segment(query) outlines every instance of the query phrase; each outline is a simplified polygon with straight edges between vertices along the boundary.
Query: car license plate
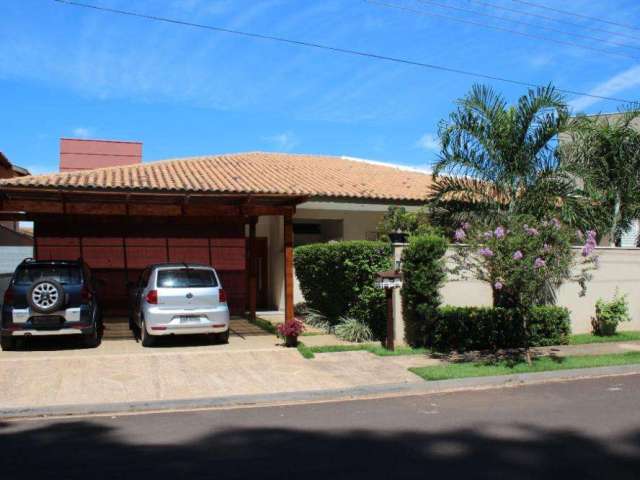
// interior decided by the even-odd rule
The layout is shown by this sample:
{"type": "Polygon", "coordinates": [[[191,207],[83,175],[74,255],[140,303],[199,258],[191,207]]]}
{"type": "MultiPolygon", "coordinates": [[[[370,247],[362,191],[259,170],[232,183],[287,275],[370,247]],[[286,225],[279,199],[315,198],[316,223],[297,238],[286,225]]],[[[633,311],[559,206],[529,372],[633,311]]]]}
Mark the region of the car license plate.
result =
{"type": "Polygon", "coordinates": [[[200,317],[194,316],[181,316],[180,318],[179,316],[179,321],[181,324],[186,323],[199,323],[200,321],[200,317]]]}

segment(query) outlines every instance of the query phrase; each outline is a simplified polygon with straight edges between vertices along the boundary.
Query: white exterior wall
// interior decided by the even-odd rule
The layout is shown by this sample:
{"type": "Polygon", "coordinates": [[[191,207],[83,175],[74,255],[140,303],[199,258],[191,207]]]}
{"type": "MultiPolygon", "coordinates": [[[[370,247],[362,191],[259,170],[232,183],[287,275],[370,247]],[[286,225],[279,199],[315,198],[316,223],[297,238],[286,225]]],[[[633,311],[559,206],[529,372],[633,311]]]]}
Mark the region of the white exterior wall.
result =
{"type": "MultiPolygon", "coordinates": [[[[617,288],[620,293],[627,294],[632,318],[631,322],[623,323],[619,326],[619,330],[640,330],[640,249],[599,247],[596,251],[600,258],[600,268],[593,272],[593,278],[587,285],[587,294],[583,297],[579,296],[579,286],[574,283],[568,283],[562,286],[558,292],[558,305],[568,308],[571,313],[572,333],[586,333],[591,331],[591,320],[595,315],[595,303],[600,298],[611,301],[617,288]]],[[[492,295],[491,290],[487,284],[476,281],[450,281],[442,288],[443,304],[459,306],[492,306],[492,295]]]]}
{"type": "MultiPolygon", "coordinates": [[[[343,224],[343,240],[365,240],[368,232],[375,232],[379,223],[387,209],[387,205],[335,204],[328,202],[309,202],[298,207],[293,219],[320,220],[341,220],[343,224]]],[[[260,237],[267,237],[269,253],[269,302],[280,311],[284,308],[283,221],[282,217],[260,217],[256,229],[256,235],[260,237]]],[[[294,275],[294,303],[304,301],[297,279],[294,275]]]]}

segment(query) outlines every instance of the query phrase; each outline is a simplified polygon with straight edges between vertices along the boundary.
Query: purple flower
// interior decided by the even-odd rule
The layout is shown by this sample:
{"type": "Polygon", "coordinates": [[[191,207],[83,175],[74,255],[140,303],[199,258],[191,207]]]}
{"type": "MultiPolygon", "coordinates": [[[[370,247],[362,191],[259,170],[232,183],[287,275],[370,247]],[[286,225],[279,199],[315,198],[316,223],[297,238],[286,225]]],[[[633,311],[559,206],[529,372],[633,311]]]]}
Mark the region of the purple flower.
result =
{"type": "Polygon", "coordinates": [[[546,253],[550,252],[551,250],[551,246],[549,244],[545,243],[543,246],[543,252],[546,253]]]}
{"type": "Polygon", "coordinates": [[[477,252],[481,255],[488,258],[494,256],[494,252],[489,248],[487,247],[483,247],[477,252]]]}
{"type": "Polygon", "coordinates": [[[494,284],[494,289],[497,290],[501,290],[503,288],[503,284],[499,281],[496,281],[494,284]]]}
{"type": "Polygon", "coordinates": [[[592,244],[588,243],[583,246],[582,251],[581,253],[583,257],[588,257],[593,251],[595,247],[592,244]]]}
{"type": "Polygon", "coordinates": [[[505,229],[501,226],[500,226],[495,229],[494,234],[497,239],[503,239],[506,234],[506,233],[505,229]]]}
{"type": "Polygon", "coordinates": [[[597,241],[596,237],[597,233],[593,230],[587,231],[587,239],[583,247],[582,252],[582,256],[585,257],[589,256],[597,246],[597,241]]]}
{"type": "Polygon", "coordinates": [[[515,252],[514,253],[512,257],[515,260],[519,260],[523,258],[523,253],[519,250],[515,252]]]}
{"type": "Polygon", "coordinates": [[[539,257],[535,259],[534,264],[534,268],[538,269],[542,268],[546,266],[546,264],[545,260],[539,257]]]}
{"type": "Polygon", "coordinates": [[[537,236],[539,233],[537,229],[533,227],[531,227],[525,226],[525,230],[528,235],[533,236],[537,236]]]}
{"type": "Polygon", "coordinates": [[[466,238],[466,234],[464,230],[465,229],[460,228],[456,230],[454,234],[454,238],[456,242],[460,242],[464,240],[466,238]]]}
{"type": "Polygon", "coordinates": [[[471,228],[471,224],[468,222],[464,222],[461,226],[462,229],[466,231],[470,229],[471,228]]]}
{"type": "Polygon", "coordinates": [[[490,240],[493,236],[493,232],[489,231],[487,231],[483,233],[483,237],[488,240],[489,238],[490,240]]]}

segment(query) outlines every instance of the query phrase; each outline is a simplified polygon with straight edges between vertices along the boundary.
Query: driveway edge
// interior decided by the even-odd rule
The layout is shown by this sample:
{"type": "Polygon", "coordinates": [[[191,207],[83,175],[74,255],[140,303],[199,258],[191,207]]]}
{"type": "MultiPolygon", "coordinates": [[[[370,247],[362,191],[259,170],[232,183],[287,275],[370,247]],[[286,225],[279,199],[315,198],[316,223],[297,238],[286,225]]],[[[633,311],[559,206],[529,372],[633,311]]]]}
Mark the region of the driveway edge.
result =
{"type": "Polygon", "coordinates": [[[613,376],[640,375],[640,365],[615,366],[486,377],[474,377],[461,379],[361,386],[352,388],[287,392],[267,394],[239,395],[190,399],[69,405],[37,407],[0,407],[0,419],[7,419],[45,417],[77,416],[140,413],[173,410],[186,410],[272,406],[287,404],[324,402],[382,398],[386,397],[452,393],[452,392],[509,388],[546,383],[591,379],[613,376]]]}

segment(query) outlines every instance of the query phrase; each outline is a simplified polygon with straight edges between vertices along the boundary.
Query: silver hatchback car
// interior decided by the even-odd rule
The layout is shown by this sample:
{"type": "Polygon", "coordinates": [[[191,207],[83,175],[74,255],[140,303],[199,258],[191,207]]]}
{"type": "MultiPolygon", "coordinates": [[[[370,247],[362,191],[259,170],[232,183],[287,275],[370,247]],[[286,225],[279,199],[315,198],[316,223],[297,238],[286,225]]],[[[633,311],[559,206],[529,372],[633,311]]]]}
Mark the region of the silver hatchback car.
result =
{"type": "Polygon", "coordinates": [[[141,275],[132,292],[133,305],[131,319],[131,327],[139,331],[142,345],[146,347],[152,346],[157,337],[162,336],[184,334],[205,334],[214,335],[219,343],[227,343],[229,336],[229,320],[230,316],[225,293],[215,270],[211,267],[203,265],[181,263],[183,264],[158,264],[148,267],[141,275]]]}

